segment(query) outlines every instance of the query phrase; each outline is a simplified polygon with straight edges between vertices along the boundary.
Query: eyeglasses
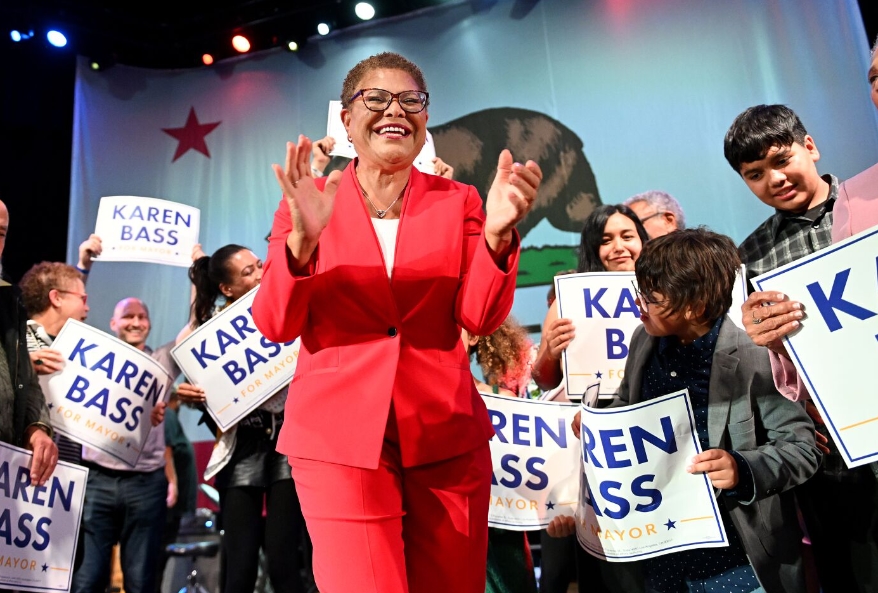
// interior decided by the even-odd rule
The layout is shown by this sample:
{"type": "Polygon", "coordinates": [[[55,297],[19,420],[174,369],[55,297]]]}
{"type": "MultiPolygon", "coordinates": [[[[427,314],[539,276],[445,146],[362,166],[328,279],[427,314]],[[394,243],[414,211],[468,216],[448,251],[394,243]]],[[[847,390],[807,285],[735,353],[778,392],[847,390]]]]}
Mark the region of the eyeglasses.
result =
{"type": "Polygon", "coordinates": [[[644,313],[649,313],[649,305],[664,306],[667,302],[667,300],[652,300],[639,290],[635,282],[632,280],[631,282],[632,288],[643,309],[644,313]]]}
{"type": "Polygon", "coordinates": [[[56,289],[57,292],[62,293],[74,295],[78,297],[82,300],[83,305],[87,305],[88,295],[85,293],[80,293],[66,290],[56,289]]]}
{"type": "Polygon", "coordinates": [[[642,224],[651,219],[652,218],[659,216],[665,213],[664,211],[658,211],[648,216],[639,219],[641,223],[642,224]]]}
{"type": "Polygon", "coordinates": [[[394,99],[396,99],[401,108],[408,113],[418,113],[424,110],[428,104],[429,95],[427,92],[410,90],[397,93],[392,93],[386,90],[375,88],[366,88],[360,90],[352,96],[350,100],[353,101],[358,97],[362,97],[363,102],[367,109],[378,112],[386,110],[391,104],[394,99]]]}

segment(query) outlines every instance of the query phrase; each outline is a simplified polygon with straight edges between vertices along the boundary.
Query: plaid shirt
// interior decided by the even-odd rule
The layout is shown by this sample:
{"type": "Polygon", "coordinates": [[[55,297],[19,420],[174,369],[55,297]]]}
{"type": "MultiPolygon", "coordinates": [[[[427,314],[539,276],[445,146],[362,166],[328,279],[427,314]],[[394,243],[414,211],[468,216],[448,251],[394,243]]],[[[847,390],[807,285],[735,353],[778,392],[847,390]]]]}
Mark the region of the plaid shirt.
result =
{"type": "Polygon", "coordinates": [[[802,214],[791,214],[778,210],[747,237],[738,248],[741,260],[746,266],[746,274],[748,293],[755,290],[750,281],[755,277],[827,247],[831,245],[832,210],[838,194],[838,179],[830,174],[821,176],[830,186],[828,197],[824,203],[802,214]]]}

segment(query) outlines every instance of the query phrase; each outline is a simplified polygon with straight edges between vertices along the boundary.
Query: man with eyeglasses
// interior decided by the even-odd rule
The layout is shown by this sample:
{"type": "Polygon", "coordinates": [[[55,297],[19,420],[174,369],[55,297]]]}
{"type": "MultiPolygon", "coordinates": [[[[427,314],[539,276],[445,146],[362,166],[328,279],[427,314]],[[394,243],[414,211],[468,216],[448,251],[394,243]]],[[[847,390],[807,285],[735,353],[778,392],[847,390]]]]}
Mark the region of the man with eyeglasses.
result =
{"type": "Polygon", "coordinates": [[[666,235],[671,232],[685,228],[685,217],[682,208],[677,200],[669,194],[658,190],[650,190],[631,197],[624,201],[624,205],[630,207],[643,225],[651,239],[666,235]]]}

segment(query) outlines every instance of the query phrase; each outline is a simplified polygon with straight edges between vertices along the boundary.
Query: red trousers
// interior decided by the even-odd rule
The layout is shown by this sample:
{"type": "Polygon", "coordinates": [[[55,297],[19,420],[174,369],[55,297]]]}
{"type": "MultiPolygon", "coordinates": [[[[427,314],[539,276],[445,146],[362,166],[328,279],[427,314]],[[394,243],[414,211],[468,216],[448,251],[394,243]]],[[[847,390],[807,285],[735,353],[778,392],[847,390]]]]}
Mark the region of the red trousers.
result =
{"type": "Polygon", "coordinates": [[[450,459],[417,467],[402,468],[398,445],[386,438],[377,470],[371,470],[290,457],[294,481],[314,547],[313,566],[316,582],[321,593],[484,593],[486,577],[487,524],[492,468],[488,442],[471,452],[450,459]]]}

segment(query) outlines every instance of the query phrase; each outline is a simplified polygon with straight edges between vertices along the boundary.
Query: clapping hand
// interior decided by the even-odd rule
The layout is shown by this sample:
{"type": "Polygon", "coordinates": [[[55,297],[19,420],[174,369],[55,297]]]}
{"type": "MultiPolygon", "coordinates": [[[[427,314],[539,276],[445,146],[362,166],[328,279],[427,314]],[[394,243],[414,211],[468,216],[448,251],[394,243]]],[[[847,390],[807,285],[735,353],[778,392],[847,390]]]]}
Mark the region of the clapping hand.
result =
{"type": "Polygon", "coordinates": [[[505,148],[499,156],[496,176],[488,193],[486,204],[485,236],[489,247],[496,253],[503,253],[512,241],[512,229],[531,211],[542,177],[542,173],[538,163],[528,160],[526,164],[514,163],[511,152],[505,148]]]}
{"type": "Polygon", "coordinates": [[[334,171],[330,174],[322,191],[317,188],[311,174],[309,159],[312,146],[311,141],[301,134],[297,144],[288,141],[285,166],[283,170],[278,164],[272,166],[279,185],[290,210],[292,229],[287,239],[287,244],[295,262],[295,269],[302,269],[307,265],[316,247],[320,236],[329,222],[333,211],[336,192],[342,175],[340,171],[334,171]]]}

